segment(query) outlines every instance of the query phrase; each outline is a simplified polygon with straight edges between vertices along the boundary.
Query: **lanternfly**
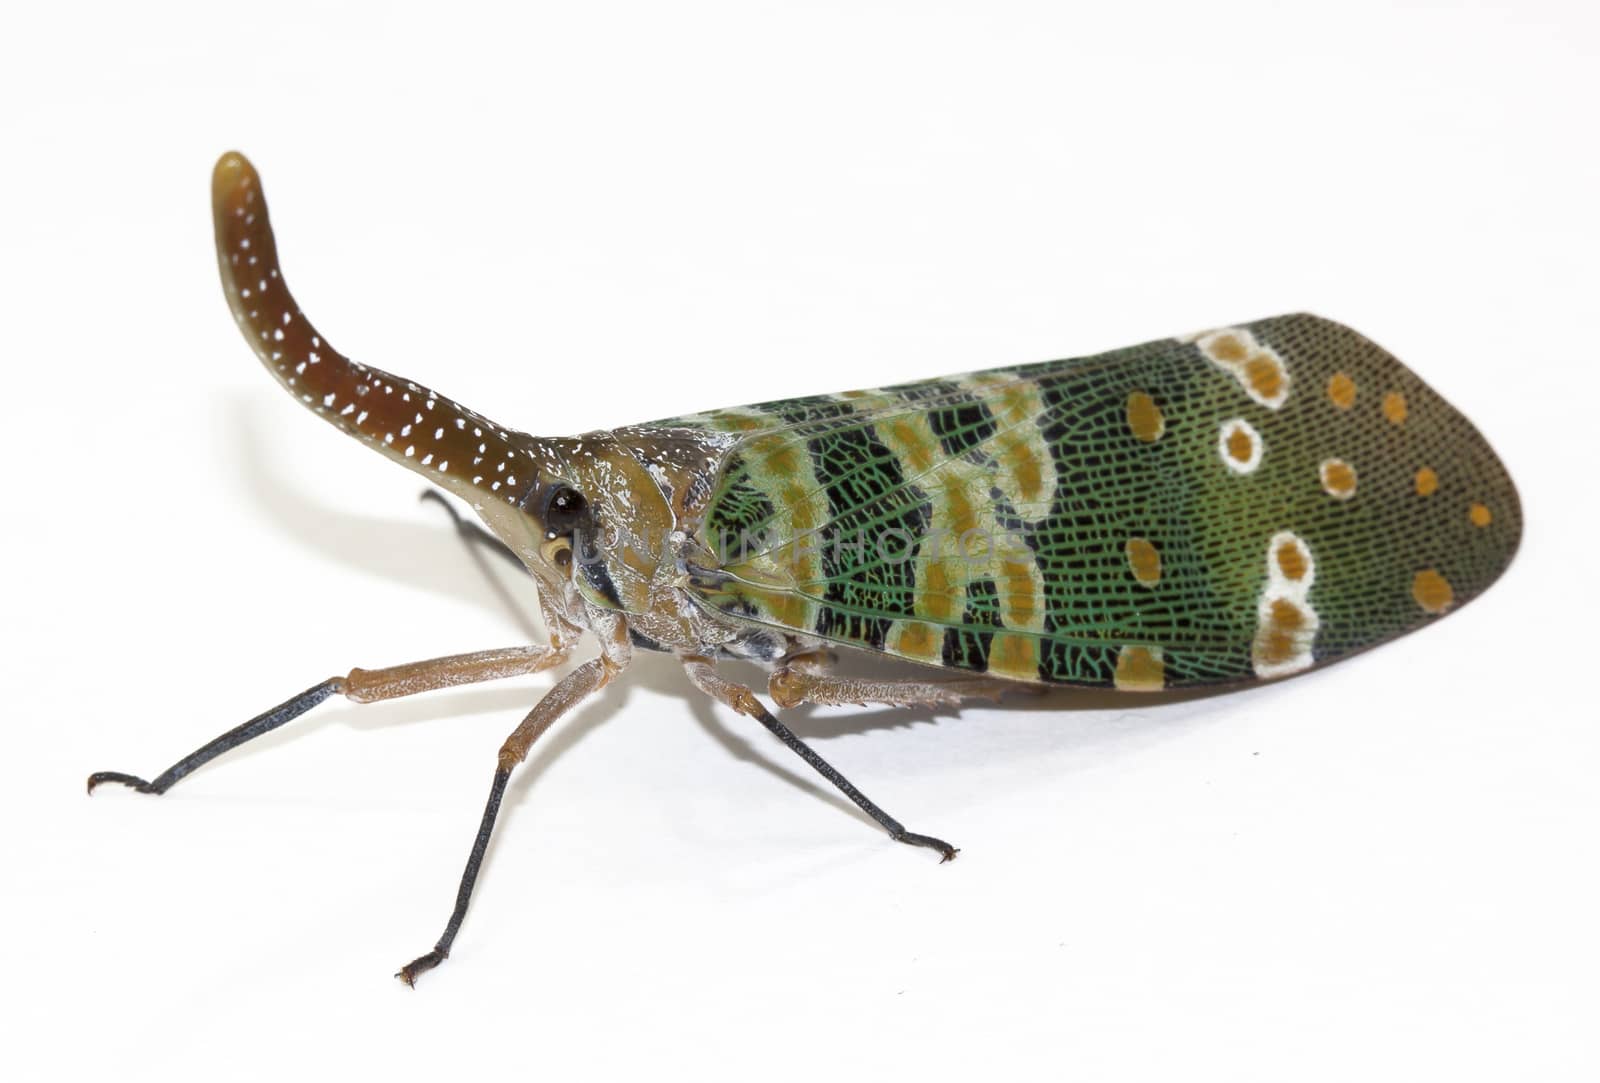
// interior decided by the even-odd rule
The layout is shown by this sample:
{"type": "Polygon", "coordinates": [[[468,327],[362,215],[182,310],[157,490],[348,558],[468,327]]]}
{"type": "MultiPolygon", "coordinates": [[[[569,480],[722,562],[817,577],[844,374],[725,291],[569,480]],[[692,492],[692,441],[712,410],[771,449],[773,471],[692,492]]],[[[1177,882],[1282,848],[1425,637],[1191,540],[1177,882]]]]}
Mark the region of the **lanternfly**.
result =
{"type": "Polygon", "coordinates": [[[761,723],[886,829],[892,839],[954,857],[948,842],[906,830],[784,726],[752,691],[718,672],[719,659],[752,659],[772,667],[768,690],[775,704],[943,704],[1053,686],[1109,687],[1132,693],[1252,682],[1295,674],[1404,634],[1471,600],[1502,573],[1519,544],[1522,517],[1513,481],[1469,421],[1389,354],[1347,327],[1309,315],[1282,316],[1079,359],[1016,366],[894,386],[729,408],[574,437],[542,438],[507,429],[431,390],[341,356],[308,323],[284,284],[258,174],[241,155],[226,154],[214,169],[213,200],[219,272],[238,325],[270,372],[312,412],[465,501],[536,580],[549,641],[331,677],[205,745],[152,780],[106,771],[89,777],[159,795],[200,765],[338,695],[366,703],[561,666],[584,633],[597,637],[601,654],[560,678],[501,745],[488,801],[447,925],[435,947],[398,971],[408,984],[446,958],[461,924],[509,776],[537,738],[572,707],[624,673],[636,649],[673,653],[698,690],[761,723]],[[839,647],[928,666],[926,677],[863,680],[830,672],[839,647]]]}

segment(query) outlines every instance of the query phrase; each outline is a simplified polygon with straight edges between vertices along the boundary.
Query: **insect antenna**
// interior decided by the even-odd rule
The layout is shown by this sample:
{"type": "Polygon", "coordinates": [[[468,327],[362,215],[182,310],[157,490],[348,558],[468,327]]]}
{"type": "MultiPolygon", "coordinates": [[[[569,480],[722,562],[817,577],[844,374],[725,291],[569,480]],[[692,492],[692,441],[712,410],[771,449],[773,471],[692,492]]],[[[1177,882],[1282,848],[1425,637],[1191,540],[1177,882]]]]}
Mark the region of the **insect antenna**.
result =
{"type": "Polygon", "coordinates": [[[501,540],[472,521],[463,517],[442,493],[435,489],[423,490],[419,497],[419,501],[438,504],[449,517],[456,532],[477,561],[476,547],[480,547],[512,565],[519,573],[525,568],[514,551],[504,544],[501,540]]]}

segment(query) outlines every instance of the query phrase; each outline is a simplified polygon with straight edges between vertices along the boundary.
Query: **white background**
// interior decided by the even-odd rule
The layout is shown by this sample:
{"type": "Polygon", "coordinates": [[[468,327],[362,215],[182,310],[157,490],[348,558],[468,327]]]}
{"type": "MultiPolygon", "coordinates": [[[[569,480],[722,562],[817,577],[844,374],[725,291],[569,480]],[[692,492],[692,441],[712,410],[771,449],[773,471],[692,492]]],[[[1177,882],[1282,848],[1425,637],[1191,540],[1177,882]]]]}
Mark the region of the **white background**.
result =
{"type": "Polygon", "coordinates": [[[1600,25],[1582,2],[761,5],[30,5],[0,30],[5,509],[4,1045],[6,1076],[615,1079],[1595,1079],[1597,992],[1594,436],[1600,25]],[[364,708],[337,703],[198,773],[162,800],[81,786],[92,768],[153,773],[213,734],[333,672],[527,640],[531,632],[484,581],[414,478],[314,421],[274,387],[237,336],[215,279],[207,198],[211,162],[236,146],[262,169],[291,285],[320,329],[346,352],[431,384],[510,425],[555,435],[714,406],[1096,351],[1299,308],[1346,321],[1395,351],[1480,424],[1519,480],[1528,518],[1524,551],[1500,585],[1441,625],[1328,671],[1261,690],[1177,704],[1060,696],[1046,708],[798,713],[795,728],[908,825],[964,847],[952,866],[887,841],[755,725],[699,701],[668,659],[651,658],[548,738],[513,784],[476,901],[451,961],[409,992],[389,974],[433,942],[446,916],[501,739],[549,682],[542,677],[364,708]]]}

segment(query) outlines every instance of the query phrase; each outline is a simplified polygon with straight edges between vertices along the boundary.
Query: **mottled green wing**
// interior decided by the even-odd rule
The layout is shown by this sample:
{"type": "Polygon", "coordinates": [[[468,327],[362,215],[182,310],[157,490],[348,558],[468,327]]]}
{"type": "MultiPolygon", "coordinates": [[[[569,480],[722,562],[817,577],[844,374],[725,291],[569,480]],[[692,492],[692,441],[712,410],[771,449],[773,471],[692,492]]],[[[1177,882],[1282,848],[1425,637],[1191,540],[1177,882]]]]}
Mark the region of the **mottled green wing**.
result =
{"type": "Polygon", "coordinates": [[[917,661],[1018,679],[1143,690],[1279,676],[1339,658],[1413,629],[1477,595],[1502,572],[1518,545],[1522,519],[1515,489],[1503,465],[1471,423],[1389,354],[1348,328],[1313,316],[1292,315],[1080,359],[1020,366],[881,389],[766,403],[656,423],[742,434],[724,456],[698,530],[721,567],[699,587],[704,604],[745,619],[917,661]]]}

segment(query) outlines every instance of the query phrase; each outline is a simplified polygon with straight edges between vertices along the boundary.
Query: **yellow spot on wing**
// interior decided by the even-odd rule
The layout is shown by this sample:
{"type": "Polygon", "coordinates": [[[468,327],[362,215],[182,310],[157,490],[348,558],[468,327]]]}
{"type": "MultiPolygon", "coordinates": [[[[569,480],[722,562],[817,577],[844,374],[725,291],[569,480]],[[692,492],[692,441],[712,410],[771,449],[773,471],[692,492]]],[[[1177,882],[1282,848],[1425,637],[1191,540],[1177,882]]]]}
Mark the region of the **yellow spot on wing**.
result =
{"type": "Polygon", "coordinates": [[[1037,504],[1043,493],[1045,464],[1041,462],[1033,441],[1025,434],[1013,433],[997,438],[1001,445],[997,458],[1003,470],[1002,477],[1008,477],[1012,482],[1018,505],[1037,504]]]}
{"type": "Polygon", "coordinates": [[[1205,347],[1207,354],[1219,361],[1233,363],[1241,362],[1245,359],[1253,342],[1249,346],[1239,332],[1223,331],[1211,337],[1205,347]]]}
{"type": "Polygon", "coordinates": [[[1252,646],[1252,665],[1258,677],[1265,678],[1285,676],[1308,668],[1314,661],[1313,648],[1320,621],[1308,599],[1315,577],[1315,564],[1309,547],[1303,539],[1288,530],[1272,535],[1267,547],[1266,583],[1257,605],[1257,630],[1252,646]]]}
{"type": "Polygon", "coordinates": [[[1117,690],[1132,692],[1153,692],[1162,690],[1164,686],[1164,662],[1161,647],[1125,646],[1119,650],[1114,676],[1114,684],[1117,690]]]}
{"type": "Polygon", "coordinates": [[[1493,517],[1489,508],[1481,503],[1473,503],[1469,509],[1469,518],[1473,525],[1480,528],[1486,528],[1492,523],[1493,517]]]}
{"type": "Polygon", "coordinates": [[[1293,602],[1287,599],[1276,599],[1270,604],[1272,622],[1279,627],[1290,632],[1298,630],[1308,624],[1308,618],[1300,608],[1293,602]]]}
{"type": "Polygon", "coordinates": [[[888,642],[890,651],[909,658],[925,661],[941,661],[944,635],[942,631],[925,622],[909,620],[897,622],[888,642]]]}
{"type": "MultiPolygon", "coordinates": [[[[1027,448],[1038,435],[1038,425],[1024,418],[1024,426],[1015,443],[990,442],[989,449],[997,461],[993,468],[964,458],[942,458],[928,471],[906,470],[930,501],[931,521],[914,558],[915,615],[936,622],[959,622],[966,608],[966,590],[974,579],[993,579],[997,588],[1001,622],[1011,629],[1042,630],[1045,619],[1045,579],[1026,544],[1000,525],[989,490],[1032,486],[1036,492],[1046,487],[1043,478],[1023,470],[1005,470],[1005,448],[1027,448]]],[[[878,427],[878,435],[903,465],[918,461],[919,455],[940,445],[926,413],[916,413],[878,427]]],[[[934,645],[924,645],[932,662],[940,659],[934,645]]],[[[1014,388],[1020,397],[1010,405],[1024,405],[1028,393],[1014,388]]],[[[1054,489],[1053,466],[1047,488],[1054,489]]],[[[942,652],[942,635],[935,641],[942,652]]]]}
{"type": "Polygon", "coordinates": [[[1430,614],[1443,613],[1453,603],[1453,589],[1447,580],[1436,569],[1428,568],[1416,573],[1412,586],[1412,596],[1419,606],[1430,614]]]}
{"type": "Polygon", "coordinates": [[[1036,520],[1044,518],[1056,489],[1055,465],[1039,424],[1047,412],[1040,386],[1031,380],[1005,373],[979,373],[966,376],[960,381],[962,386],[983,396],[999,430],[979,447],[998,464],[992,481],[1025,519],[1036,520]]]}
{"type": "Polygon", "coordinates": [[[1308,668],[1314,659],[1310,649],[1319,623],[1314,612],[1300,602],[1286,597],[1267,599],[1259,616],[1257,634],[1252,647],[1252,663],[1259,676],[1266,677],[1281,676],[1308,668]]]}
{"type": "Polygon", "coordinates": [[[799,629],[809,629],[815,622],[809,601],[805,596],[789,593],[784,593],[773,596],[771,602],[773,606],[774,618],[781,626],[799,629]]]}
{"type": "Polygon", "coordinates": [[[751,600],[759,603],[779,623],[792,628],[809,629],[814,625],[814,602],[795,588],[815,581],[823,575],[820,548],[816,543],[815,532],[827,522],[829,512],[826,492],[818,482],[808,452],[780,434],[757,437],[748,450],[752,479],[771,499],[777,514],[773,522],[783,534],[763,553],[754,555],[738,567],[739,574],[746,579],[774,584],[775,590],[751,593],[751,600]]]}
{"type": "Polygon", "coordinates": [[[1416,493],[1421,496],[1429,496],[1438,490],[1439,480],[1435,471],[1427,467],[1423,467],[1417,471],[1414,481],[1416,493]]]}
{"type": "Polygon", "coordinates": [[[1234,459],[1240,462],[1245,462],[1250,459],[1253,449],[1253,442],[1247,432],[1241,429],[1235,429],[1227,436],[1227,444],[1229,455],[1234,459]]]}
{"type": "Polygon", "coordinates": [[[771,416],[742,407],[736,407],[692,416],[697,420],[715,430],[735,432],[750,432],[769,426],[774,421],[771,416]]]}
{"type": "Polygon", "coordinates": [[[1225,465],[1235,473],[1246,474],[1253,472],[1260,464],[1265,450],[1260,435],[1250,424],[1241,418],[1234,418],[1223,423],[1219,435],[1219,452],[1225,465]]]}
{"type": "Polygon", "coordinates": [[[1038,681],[1038,641],[1034,637],[1000,632],[993,637],[988,655],[987,672],[996,675],[1038,681]]]}
{"type": "Polygon", "coordinates": [[[1392,423],[1396,425],[1402,425],[1408,416],[1407,400],[1403,394],[1397,391],[1391,391],[1384,398],[1382,402],[1382,411],[1385,417],[1392,423]]]}
{"type": "Polygon", "coordinates": [[[918,615],[941,621],[951,621],[959,616],[965,605],[965,581],[961,582],[959,592],[953,589],[956,585],[949,574],[950,562],[929,559],[916,569],[918,588],[915,598],[915,608],[918,615]]]}
{"type": "Polygon", "coordinates": [[[1357,480],[1354,468],[1341,459],[1328,459],[1321,464],[1319,470],[1322,487],[1329,496],[1339,500],[1347,500],[1355,495],[1357,480]]]}
{"type": "Polygon", "coordinates": [[[1245,376],[1249,386],[1263,399],[1272,400],[1278,397],[1282,391],[1286,381],[1283,366],[1276,356],[1260,352],[1249,357],[1245,363],[1245,376]]]}
{"type": "Polygon", "coordinates": [[[943,478],[944,502],[948,517],[945,525],[954,537],[952,549],[971,544],[973,534],[979,530],[978,511],[972,491],[965,478],[953,473],[943,478]]]}
{"type": "Polygon", "coordinates": [[[940,447],[930,430],[922,432],[908,419],[900,419],[888,426],[894,437],[894,445],[899,451],[903,459],[903,467],[908,477],[919,477],[934,466],[940,454],[940,447]]]}
{"type": "Polygon", "coordinates": [[[1233,376],[1252,399],[1262,405],[1275,410],[1283,406],[1289,394],[1290,375],[1280,355],[1269,347],[1259,344],[1248,329],[1230,328],[1200,336],[1196,343],[1201,353],[1217,366],[1233,376]]]}
{"type": "Polygon", "coordinates": [[[1038,568],[1032,560],[1020,561],[1001,561],[996,584],[999,597],[1001,620],[1006,627],[1036,629],[1043,627],[1043,602],[1042,584],[1038,582],[1038,568]]]}
{"type": "Polygon", "coordinates": [[[1152,443],[1160,439],[1165,431],[1165,419],[1152,397],[1144,391],[1134,391],[1129,394],[1126,404],[1126,416],[1128,425],[1134,436],[1142,442],[1152,443]]]}
{"type": "Polygon", "coordinates": [[[1343,410],[1347,410],[1353,406],[1357,393],[1357,386],[1352,378],[1344,372],[1336,372],[1329,380],[1327,387],[1327,394],[1329,399],[1336,408],[1343,410]]]}
{"type": "Polygon", "coordinates": [[[1159,552],[1153,544],[1144,538],[1133,538],[1128,541],[1125,548],[1130,567],[1136,581],[1145,586],[1152,586],[1159,582],[1161,575],[1161,561],[1159,552]]]}
{"type": "Polygon", "coordinates": [[[1293,538],[1279,542],[1274,552],[1274,558],[1277,562],[1279,572],[1289,581],[1298,581],[1304,578],[1309,569],[1309,562],[1301,545],[1293,538]]]}

